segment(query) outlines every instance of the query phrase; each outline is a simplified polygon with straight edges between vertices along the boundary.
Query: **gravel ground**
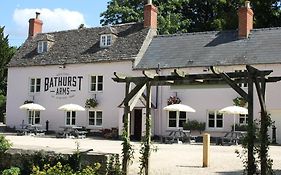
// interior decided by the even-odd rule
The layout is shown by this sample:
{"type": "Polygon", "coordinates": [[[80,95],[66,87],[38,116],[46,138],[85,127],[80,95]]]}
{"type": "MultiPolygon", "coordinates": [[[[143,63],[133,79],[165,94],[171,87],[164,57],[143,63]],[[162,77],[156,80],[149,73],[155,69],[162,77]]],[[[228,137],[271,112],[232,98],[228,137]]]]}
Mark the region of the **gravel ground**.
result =
{"type": "MultiPolygon", "coordinates": [[[[219,146],[211,145],[210,150],[210,166],[206,168],[202,168],[202,153],[203,148],[202,144],[161,144],[155,143],[154,146],[158,148],[157,152],[152,152],[150,162],[152,175],[187,175],[192,174],[197,175],[209,175],[216,174],[229,175],[242,174],[243,167],[242,162],[235,153],[237,149],[241,151],[241,146],[219,146]]],[[[13,143],[13,148],[29,149],[38,150],[42,149],[46,150],[50,150],[62,153],[68,153],[73,152],[76,148],[76,142],[79,143],[81,151],[91,149],[95,152],[112,153],[121,153],[122,146],[121,145],[121,141],[103,140],[99,138],[73,139],[60,139],[48,137],[28,136],[20,136],[8,135],[5,137],[13,143]]],[[[281,146],[270,146],[270,155],[274,162],[273,167],[276,171],[276,173],[281,175],[281,146]]],[[[139,161],[138,163],[140,143],[138,142],[132,142],[135,152],[135,157],[133,163],[130,167],[130,174],[135,175],[138,173],[139,161]]]]}

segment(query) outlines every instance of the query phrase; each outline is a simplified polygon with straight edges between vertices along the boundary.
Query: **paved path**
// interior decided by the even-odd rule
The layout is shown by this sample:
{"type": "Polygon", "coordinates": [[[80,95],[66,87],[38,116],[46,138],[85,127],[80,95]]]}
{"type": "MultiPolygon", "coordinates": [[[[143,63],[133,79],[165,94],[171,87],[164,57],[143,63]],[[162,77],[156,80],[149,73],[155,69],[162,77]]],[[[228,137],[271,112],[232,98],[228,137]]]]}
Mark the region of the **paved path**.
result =
{"type": "MultiPolygon", "coordinates": [[[[154,144],[158,147],[158,152],[152,152],[151,159],[151,174],[156,175],[187,175],[192,174],[197,175],[210,175],[215,174],[230,175],[241,174],[243,167],[242,163],[235,153],[236,148],[241,151],[241,146],[218,146],[212,145],[210,149],[210,167],[206,168],[202,168],[202,145],[194,144],[154,144]]],[[[18,136],[8,135],[5,137],[12,142],[14,148],[29,149],[33,149],[38,150],[42,149],[65,153],[73,152],[76,148],[76,142],[79,143],[81,151],[93,148],[94,152],[115,153],[121,153],[122,146],[121,145],[121,141],[104,140],[96,138],[76,139],[61,139],[45,137],[23,136],[18,136]]],[[[274,162],[273,168],[278,170],[278,174],[281,174],[281,146],[272,146],[270,149],[270,154],[274,162]]],[[[138,142],[132,142],[135,149],[135,157],[134,162],[130,167],[130,175],[137,175],[139,165],[138,163],[140,143],[138,142]]]]}

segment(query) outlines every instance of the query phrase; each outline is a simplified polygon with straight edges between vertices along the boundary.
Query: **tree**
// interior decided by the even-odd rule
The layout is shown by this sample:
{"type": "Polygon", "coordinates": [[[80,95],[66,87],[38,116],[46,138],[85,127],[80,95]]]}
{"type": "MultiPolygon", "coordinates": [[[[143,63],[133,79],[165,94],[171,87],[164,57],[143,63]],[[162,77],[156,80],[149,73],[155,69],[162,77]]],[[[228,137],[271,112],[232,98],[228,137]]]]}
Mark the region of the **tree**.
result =
{"type": "Polygon", "coordinates": [[[6,36],[4,36],[4,27],[0,27],[0,121],[3,121],[6,105],[6,100],[7,82],[7,65],[14,54],[16,50],[16,48],[12,47],[9,46],[8,39],[8,35],[6,36]]]}
{"type": "MultiPolygon", "coordinates": [[[[202,1],[194,0],[154,0],[153,2],[158,8],[158,32],[161,34],[169,34],[183,32],[192,32],[216,30],[222,30],[237,29],[238,23],[237,9],[244,4],[245,0],[206,0],[202,1]]],[[[102,19],[101,22],[102,25],[108,25],[132,22],[138,22],[143,21],[143,9],[145,0],[111,0],[108,4],[106,11],[101,14],[102,19]]],[[[251,1],[252,7],[255,14],[255,28],[268,27],[276,27],[281,25],[281,0],[254,0],[256,1],[251,1]]]]}

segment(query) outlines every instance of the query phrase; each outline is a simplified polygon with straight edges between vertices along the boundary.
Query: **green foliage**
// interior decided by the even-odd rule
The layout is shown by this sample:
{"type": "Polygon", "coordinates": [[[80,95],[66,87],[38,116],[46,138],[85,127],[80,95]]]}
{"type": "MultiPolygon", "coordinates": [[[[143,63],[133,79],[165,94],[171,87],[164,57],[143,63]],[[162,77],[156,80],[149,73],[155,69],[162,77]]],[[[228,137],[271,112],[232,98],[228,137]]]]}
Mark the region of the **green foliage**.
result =
{"type": "MultiPolygon", "coordinates": [[[[273,164],[273,160],[269,157],[268,151],[269,149],[270,139],[268,135],[265,139],[262,139],[261,134],[262,129],[260,120],[256,120],[252,129],[252,132],[254,132],[256,137],[254,139],[254,147],[253,151],[254,159],[254,172],[257,173],[261,170],[258,169],[261,168],[257,165],[260,163],[262,158],[266,159],[266,164],[265,166],[266,170],[266,174],[274,174],[274,172],[272,168],[273,164]],[[264,150],[261,149],[261,143],[265,144],[265,151],[266,152],[262,153],[264,150]]],[[[242,161],[244,169],[244,173],[245,175],[248,170],[248,158],[247,160],[248,151],[247,149],[248,147],[249,138],[248,133],[242,141],[242,145],[243,149],[240,153],[237,149],[235,152],[237,155],[242,161]]],[[[267,115],[264,128],[265,127],[267,128],[271,126],[272,122],[271,121],[270,115],[267,115]]],[[[246,127],[248,128],[248,132],[250,128],[246,127]]]]}
{"type": "Polygon", "coordinates": [[[245,99],[242,97],[237,97],[233,99],[233,102],[235,106],[245,107],[247,103],[246,99],[245,99]]]}
{"type": "Polygon", "coordinates": [[[75,171],[68,165],[62,165],[59,161],[56,165],[52,166],[51,166],[48,164],[47,163],[41,171],[38,166],[34,166],[32,170],[32,174],[30,175],[98,175],[98,173],[97,172],[101,165],[97,164],[93,167],[88,166],[80,171],[75,171]]]}
{"type": "Polygon", "coordinates": [[[167,101],[168,106],[169,105],[173,104],[177,104],[181,103],[181,99],[180,101],[179,97],[175,96],[170,96],[167,101]]]}
{"type": "Polygon", "coordinates": [[[85,105],[86,108],[95,108],[98,104],[97,100],[94,98],[90,98],[86,100],[85,105]]]}
{"type": "Polygon", "coordinates": [[[4,27],[1,27],[0,25],[0,121],[2,121],[4,116],[6,105],[6,100],[5,95],[6,97],[7,81],[7,65],[14,54],[16,50],[16,48],[12,47],[9,46],[8,37],[9,36],[4,36],[4,27]]]}
{"type": "MultiPolygon", "coordinates": [[[[245,125],[241,125],[235,124],[235,131],[247,131],[247,127],[249,126],[245,125]]],[[[232,125],[232,130],[234,130],[234,125],[232,125]]]]}
{"type": "Polygon", "coordinates": [[[5,169],[2,173],[2,175],[20,175],[21,173],[20,174],[20,169],[17,167],[12,167],[8,169],[5,169]]]}
{"type": "Polygon", "coordinates": [[[107,166],[107,175],[122,175],[121,166],[119,159],[119,155],[117,154],[115,155],[111,155],[107,166]]]}
{"type": "MultiPolygon", "coordinates": [[[[183,32],[192,32],[216,30],[222,30],[237,29],[238,23],[237,9],[244,5],[245,0],[206,0],[202,1],[194,0],[154,0],[153,4],[158,7],[158,32],[161,34],[169,34],[183,32]]],[[[131,22],[138,22],[143,21],[143,13],[144,3],[148,1],[138,0],[112,0],[108,2],[107,10],[100,14],[102,18],[100,22],[102,25],[126,23],[131,22]]],[[[268,27],[273,27],[280,26],[281,20],[280,0],[257,0],[255,1],[251,1],[252,7],[255,14],[255,28],[268,27]]]]}
{"type": "Polygon", "coordinates": [[[4,137],[6,136],[0,135],[0,155],[7,151],[10,147],[11,149],[12,144],[8,141],[10,140],[8,140],[4,137]]]}
{"type": "Polygon", "coordinates": [[[183,129],[186,130],[197,130],[201,132],[205,130],[206,123],[204,122],[199,122],[196,120],[188,120],[187,122],[183,124],[183,129]]]}

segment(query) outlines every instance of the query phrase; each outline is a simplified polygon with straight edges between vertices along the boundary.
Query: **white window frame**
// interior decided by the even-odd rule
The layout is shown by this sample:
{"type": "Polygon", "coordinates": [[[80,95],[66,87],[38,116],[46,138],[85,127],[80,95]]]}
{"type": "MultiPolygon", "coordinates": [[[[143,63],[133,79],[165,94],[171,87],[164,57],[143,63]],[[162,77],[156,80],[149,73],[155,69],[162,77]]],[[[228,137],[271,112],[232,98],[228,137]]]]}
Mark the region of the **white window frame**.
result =
{"type": "Polygon", "coordinates": [[[35,125],[36,124],[40,124],[41,123],[40,112],[41,111],[30,111],[32,110],[28,111],[28,124],[35,125]],[[37,118],[38,120],[40,122],[37,122],[37,118]]]}
{"type": "Polygon", "coordinates": [[[90,85],[89,87],[89,91],[92,92],[102,92],[104,88],[104,76],[100,75],[91,75],[89,79],[90,79],[89,82],[90,80],[89,85],[90,85]],[[95,82],[92,82],[92,77],[95,77],[95,82]],[[99,78],[100,77],[102,77],[102,81],[100,83],[99,78]],[[102,88],[100,89],[99,90],[99,86],[100,84],[102,88]],[[92,85],[93,85],[95,89],[92,89],[92,85]]]}
{"type": "Polygon", "coordinates": [[[65,125],[68,126],[72,126],[76,125],[77,113],[76,111],[66,111],[65,114],[65,125]],[[67,119],[68,121],[68,112],[70,114],[69,117],[69,123],[68,123],[67,119]],[[73,115],[73,114],[75,114],[74,118],[73,115]],[[74,124],[73,121],[73,117],[74,119],[74,124]]]}
{"type": "Polygon", "coordinates": [[[178,111],[168,111],[168,118],[167,122],[168,120],[167,124],[167,128],[170,129],[182,129],[183,127],[184,126],[179,126],[180,124],[179,120],[180,122],[180,113],[185,113],[185,122],[187,122],[187,112],[181,111],[182,112],[178,111]],[[173,126],[168,125],[170,124],[170,112],[175,112],[176,114],[176,120],[175,118],[176,122],[176,126],[175,127],[173,126]]]}
{"type": "Polygon", "coordinates": [[[248,123],[248,114],[239,114],[239,124],[242,125],[247,125],[248,123]],[[244,122],[241,122],[241,118],[243,121],[244,122]]]}
{"type": "Polygon", "coordinates": [[[94,127],[102,127],[103,125],[103,111],[99,110],[89,110],[88,113],[88,125],[94,127]],[[90,116],[90,112],[93,112],[94,113],[94,117],[92,119],[90,116]],[[101,113],[101,118],[98,119],[98,117],[97,113],[101,113]],[[98,125],[97,122],[97,120],[101,120],[101,124],[98,125]],[[93,121],[94,124],[92,124],[91,125],[90,120],[94,120],[93,121]]]}
{"type": "Polygon", "coordinates": [[[212,129],[223,129],[224,127],[224,114],[221,113],[215,110],[216,111],[208,111],[207,114],[207,128],[212,129]],[[214,127],[210,127],[209,125],[210,123],[210,119],[209,117],[211,116],[209,116],[212,112],[214,115],[214,127]],[[219,113],[222,117],[221,122],[222,120],[222,126],[220,127],[217,126],[219,119],[218,121],[218,117],[219,113]]]}
{"type": "Polygon", "coordinates": [[[41,90],[41,81],[42,83],[41,78],[30,78],[29,83],[29,92],[32,93],[39,93],[41,90]],[[33,85],[33,81],[34,79],[34,83],[33,85]],[[39,83],[38,85],[38,81],[39,79],[39,83]]]}
{"type": "Polygon", "coordinates": [[[100,47],[108,47],[112,45],[112,35],[110,34],[106,34],[108,35],[101,35],[100,38],[100,47]]]}
{"type": "Polygon", "coordinates": [[[40,53],[47,52],[48,50],[48,41],[39,41],[38,44],[37,48],[37,52],[40,53]]]}
{"type": "MultiPolygon", "coordinates": [[[[241,87],[247,88],[248,87],[248,83],[239,83],[237,84],[240,88],[241,87]]],[[[246,70],[235,70],[235,72],[239,73],[246,72],[246,70]]]]}

